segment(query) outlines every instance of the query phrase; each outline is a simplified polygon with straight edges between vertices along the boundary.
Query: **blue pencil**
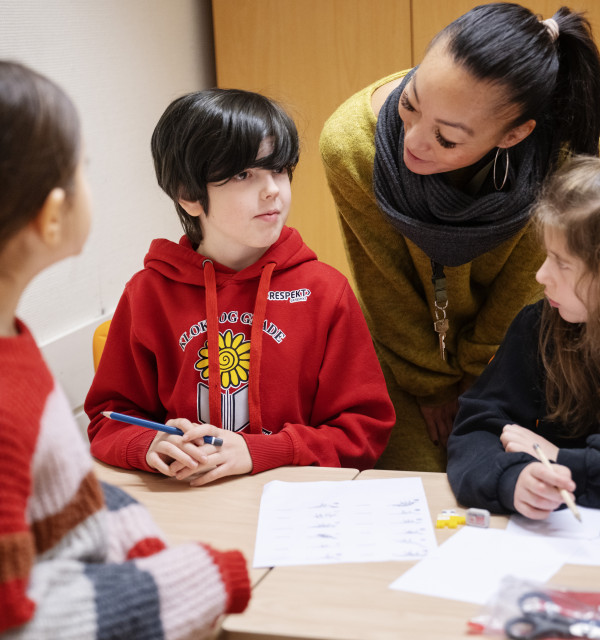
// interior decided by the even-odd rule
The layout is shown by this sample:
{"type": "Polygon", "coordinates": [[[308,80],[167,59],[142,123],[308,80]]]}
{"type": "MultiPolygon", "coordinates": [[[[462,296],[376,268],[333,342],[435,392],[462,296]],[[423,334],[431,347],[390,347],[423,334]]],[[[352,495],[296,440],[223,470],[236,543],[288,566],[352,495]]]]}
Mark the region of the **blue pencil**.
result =
{"type": "MultiPolygon", "coordinates": [[[[174,435],[183,435],[183,431],[177,428],[152,421],[116,412],[104,411],[102,413],[105,417],[131,424],[144,427],[174,435]]],[[[220,438],[212,436],[204,436],[203,439],[206,444],[211,444],[215,446],[221,446],[224,441],[220,438]]]]}

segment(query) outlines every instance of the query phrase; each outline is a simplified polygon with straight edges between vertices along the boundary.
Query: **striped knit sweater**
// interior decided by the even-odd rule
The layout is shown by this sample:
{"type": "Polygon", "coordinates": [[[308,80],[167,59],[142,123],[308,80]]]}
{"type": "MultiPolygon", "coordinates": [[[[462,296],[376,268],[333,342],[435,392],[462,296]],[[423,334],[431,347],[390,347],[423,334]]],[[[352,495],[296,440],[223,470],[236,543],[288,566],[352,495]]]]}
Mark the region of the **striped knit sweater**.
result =
{"type": "Polygon", "coordinates": [[[197,543],[167,548],[163,537],[146,510],[119,488],[99,483],[92,470],[92,460],[80,434],[65,397],[51,375],[28,329],[18,321],[19,336],[0,340],[0,637],[39,640],[123,638],[129,640],[204,638],[221,614],[239,612],[245,609],[251,592],[245,560],[239,551],[220,552],[197,543]]]}

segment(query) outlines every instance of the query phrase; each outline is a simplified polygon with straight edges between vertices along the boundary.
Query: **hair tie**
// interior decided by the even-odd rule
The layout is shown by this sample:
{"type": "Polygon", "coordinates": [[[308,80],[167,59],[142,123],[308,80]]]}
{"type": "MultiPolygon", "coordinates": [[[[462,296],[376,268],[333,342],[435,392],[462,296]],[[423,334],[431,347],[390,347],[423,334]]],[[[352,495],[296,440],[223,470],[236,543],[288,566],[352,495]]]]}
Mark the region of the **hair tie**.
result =
{"type": "Polygon", "coordinates": [[[548,32],[551,38],[552,42],[555,42],[559,35],[559,26],[557,22],[554,18],[550,18],[542,21],[548,32]]]}

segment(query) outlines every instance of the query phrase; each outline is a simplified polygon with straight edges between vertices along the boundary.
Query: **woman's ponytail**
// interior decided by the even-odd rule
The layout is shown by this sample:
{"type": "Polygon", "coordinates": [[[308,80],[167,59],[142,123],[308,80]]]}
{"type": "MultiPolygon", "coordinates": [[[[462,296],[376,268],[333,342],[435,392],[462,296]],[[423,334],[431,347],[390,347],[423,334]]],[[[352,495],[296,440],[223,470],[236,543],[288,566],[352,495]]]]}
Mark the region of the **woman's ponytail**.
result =
{"type": "Polygon", "coordinates": [[[592,35],[590,23],[581,13],[573,12],[566,7],[562,7],[554,14],[553,19],[558,26],[558,36],[555,42],[558,51],[559,65],[553,103],[554,120],[557,129],[555,134],[560,144],[566,144],[573,153],[580,153],[598,156],[598,144],[600,136],[600,56],[592,35]]]}

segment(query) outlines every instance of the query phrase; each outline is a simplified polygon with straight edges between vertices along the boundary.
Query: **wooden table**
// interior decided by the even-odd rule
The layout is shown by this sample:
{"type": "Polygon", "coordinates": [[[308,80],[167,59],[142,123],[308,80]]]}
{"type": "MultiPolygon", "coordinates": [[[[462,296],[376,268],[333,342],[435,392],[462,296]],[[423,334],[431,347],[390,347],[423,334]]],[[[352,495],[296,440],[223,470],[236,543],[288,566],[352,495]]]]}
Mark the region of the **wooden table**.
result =
{"type": "MultiPolygon", "coordinates": [[[[467,638],[467,621],[481,609],[479,605],[392,590],[388,586],[414,563],[410,562],[385,562],[365,564],[354,563],[327,565],[275,567],[254,590],[249,607],[245,613],[224,619],[220,640],[288,639],[361,640],[403,639],[412,640],[450,640],[467,638]]],[[[361,473],[356,481],[374,478],[397,478],[418,476],[422,478],[432,517],[444,509],[455,508],[462,513],[450,488],[445,474],[371,470],[361,473]]],[[[598,590],[600,583],[600,569],[596,567],[569,566],[562,569],[553,579],[554,584],[576,586],[583,589],[598,590]]],[[[491,516],[491,527],[505,528],[508,519],[502,516],[491,516]]],[[[446,529],[435,529],[438,544],[444,542],[454,531],[446,529]]]]}
{"type": "MultiPolygon", "coordinates": [[[[392,590],[388,586],[414,563],[410,562],[382,562],[280,567],[269,569],[249,569],[254,592],[246,613],[226,616],[217,640],[301,640],[382,640],[386,639],[429,640],[467,640],[467,621],[480,610],[479,605],[392,590]]],[[[119,469],[96,463],[96,472],[100,478],[122,487],[147,507],[173,544],[199,539],[221,549],[238,548],[244,553],[250,568],[253,560],[259,509],[263,486],[270,481],[364,480],[421,476],[432,518],[444,509],[456,508],[461,513],[444,474],[373,470],[360,473],[356,470],[309,467],[283,467],[252,476],[231,477],[205,487],[195,488],[160,475],[119,469]]],[[[566,565],[554,576],[550,583],[591,591],[598,590],[600,583],[600,567],[566,565]]],[[[454,533],[451,529],[436,529],[435,534],[439,545],[454,533]]],[[[507,517],[492,515],[491,527],[506,527],[507,517]]]]}
{"type": "Polygon", "coordinates": [[[122,488],[147,507],[171,544],[193,541],[205,542],[218,549],[239,549],[244,553],[249,567],[251,582],[254,587],[269,572],[268,568],[256,569],[252,568],[260,502],[263,486],[272,480],[295,481],[350,480],[358,476],[358,470],[352,469],[310,467],[282,467],[251,476],[232,476],[203,487],[194,488],[185,483],[157,474],[121,469],[95,461],[95,471],[99,478],[122,488]]]}

